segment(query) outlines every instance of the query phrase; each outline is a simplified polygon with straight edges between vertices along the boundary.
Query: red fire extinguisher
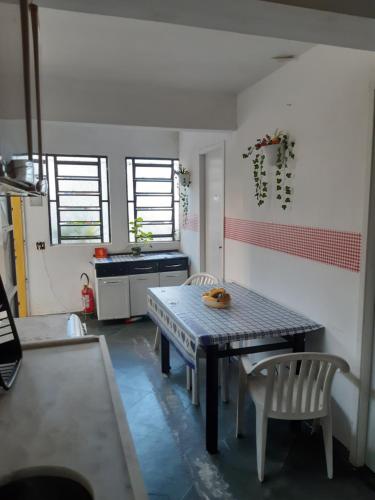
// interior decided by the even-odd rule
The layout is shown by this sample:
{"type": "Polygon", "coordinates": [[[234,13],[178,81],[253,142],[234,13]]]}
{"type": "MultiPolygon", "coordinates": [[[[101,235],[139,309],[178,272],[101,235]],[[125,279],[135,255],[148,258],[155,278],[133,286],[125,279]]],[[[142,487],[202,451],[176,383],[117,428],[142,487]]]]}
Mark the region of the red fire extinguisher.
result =
{"type": "Polygon", "coordinates": [[[84,277],[85,277],[87,281],[83,286],[81,292],[83,307],[83,312],[87,314],[89,314],[94,313],[95,309],[95,305],[94,294],[93,290],[89,285],[89,278],[87,274],[86,273],[82,273],[80,277],[81,281],[83,276],[84,277]]]}

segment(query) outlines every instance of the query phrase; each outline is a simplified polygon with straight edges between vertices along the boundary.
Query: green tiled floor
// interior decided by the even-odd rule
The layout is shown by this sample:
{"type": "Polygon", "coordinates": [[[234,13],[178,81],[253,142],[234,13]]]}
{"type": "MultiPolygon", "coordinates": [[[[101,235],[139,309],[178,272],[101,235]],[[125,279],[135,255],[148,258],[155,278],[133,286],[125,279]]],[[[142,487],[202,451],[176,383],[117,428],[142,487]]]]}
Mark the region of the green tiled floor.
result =
{"type": "Polygon", "coordinates": [[[204,443],[204,393],[201,393],[202,405],[199,409],[191,405],[190,396],[185,389],[185,366],[179,356],[172,350],[171,357],[172,370],[169,379],[160,374],[159,361],[152,348],[155,329],[149,319],[128,325],[121,322],[99,322],[91,319],[88,323],[89,334],[105,334],[108,343],[119,386],[145,482],[151,499],[178,500],[220,499],[225,500],[327,500],[373,500],[375,496],[375,476],[368,471],[356,471],[348,462],[341,446],[335,443],[335,477],[331,481],[326,478],[323,444],[320,434],[311,436],[306,425],[300,433],[295,433],[288,422],[270,421],[266,465],[266,480],[262,485],[258,482],[256,472],[254,413],[252,403],[248,403],[248,424],[246,437],[240,440],[234,438],[237,365],[234,361],[231,365],[231,399],[229,403],[220,405],[220,454],[212,456],[206,453],[204,443]]]}

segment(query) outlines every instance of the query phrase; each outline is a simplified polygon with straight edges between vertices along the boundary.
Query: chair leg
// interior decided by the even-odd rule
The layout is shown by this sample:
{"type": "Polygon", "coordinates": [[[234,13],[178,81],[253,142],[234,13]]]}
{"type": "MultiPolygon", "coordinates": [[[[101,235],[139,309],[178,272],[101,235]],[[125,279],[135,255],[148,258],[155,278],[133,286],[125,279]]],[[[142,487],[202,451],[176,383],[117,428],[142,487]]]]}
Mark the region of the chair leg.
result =
{"type": "Polygon", "coordinates": [[[266,448],[267,436],[268,418],[264,413],[262,409],[256,408],[256,438],[257,458],[258,480],[263,483],[264,476],[265,460],[266,448]]]}
{"type": "Polygon", "coordinates": [[[199,404],[199,367],[198,369],[199,360],[197,360],[196,368],[192,370],[192,404],[198,406],[199,404]]]}
{"type": "Polygon", "coordinates": [[[154,344],[154,346],[153,348],[156,353],[159,349],[160,345],[160,330],[158,326],[156,329],[154,344]]]}
{"type": "Polygon", "coordinates": [[[320,419],[322,427],[326,459],[327,471],[328,478],[331,479],[333,478],[333,456],[332,433],[332,418],[330,413],[329,415],[325,417],[320,419]]]}
{"type": "Polygon", "coordinates": [[[229,399],[229,385],[228,381],[229,371],[229,358],[223,358],[219,360],[220,377],[221,393],[222,403],[227,403],[229,399]]]}
{"type": "Polygon", "coordinates": [[[237,406],[236,429],[236,436],[237,438],[243,435],[244,427],[244,408],[246,392],[247,384],[247,376],[245,371],[242,366],[241,362],[239,362],[239,378],[238,389],[237,406]]]}
{"type": "Polygon", "coordinates": [[[186,390],[189,391],[191,390],[192,386],[192,368],[191,370],[190,366],[186,365],[186,390]]]}
{"type": "Polygon", "coordinates": [[[319,424],[319,419],[315,419],[312,421],[311,430],[311,435],[316,434],[317,430],[318,432],[319,424]]]}

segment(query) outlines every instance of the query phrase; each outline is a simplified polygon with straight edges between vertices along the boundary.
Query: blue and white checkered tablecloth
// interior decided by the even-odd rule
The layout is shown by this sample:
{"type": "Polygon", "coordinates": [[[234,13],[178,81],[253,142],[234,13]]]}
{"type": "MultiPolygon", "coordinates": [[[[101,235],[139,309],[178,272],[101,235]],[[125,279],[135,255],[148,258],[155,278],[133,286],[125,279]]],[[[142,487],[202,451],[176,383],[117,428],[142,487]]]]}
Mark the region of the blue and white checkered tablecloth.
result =
{"type": "Polygon", "coordinates": [[[291,310],[253,291],[233,283],[224,283],[225,289],[232,296],[231,305],[225,309],[215,309],[207,307],[202,301],[201,297],[203,292],[213,287],[211,286],[184,286],[153,288],[148,289],[148,311],[151,318],[155,320],[180,351],[187,359],[195,364],[197,349],[201,346],[268,337],[279,337],[285,335],[292,335],[320,331],[323,327],[302,315],[291,310]]]}

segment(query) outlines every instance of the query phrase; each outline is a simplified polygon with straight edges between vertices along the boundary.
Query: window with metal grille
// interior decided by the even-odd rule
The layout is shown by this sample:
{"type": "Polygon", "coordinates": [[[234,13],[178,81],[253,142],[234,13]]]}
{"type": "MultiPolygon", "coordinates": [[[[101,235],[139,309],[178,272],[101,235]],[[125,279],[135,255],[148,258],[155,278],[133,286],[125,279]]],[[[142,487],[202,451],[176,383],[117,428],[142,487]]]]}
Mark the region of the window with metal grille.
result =
{"type": "Polygon", "coordinates": [[[179,182],[178,177],[175,173],[180,165],[178,159],[142,158],[126,158],[127,189],[128,207],[129,241],[134,242],[134,236],[130,231],[130,223],[140,216],[143,220],[143,230],[153,234],[153,241],[172,241],[179,240],[179,182]]]}
{"type": "Polygon", "coordinates": [[[49,211],[51,244],[94,243],[110,243],[110,221],[108,175],[108,161],[106,156],[88,156],[46,155],[47,163],[49,211]]]}

